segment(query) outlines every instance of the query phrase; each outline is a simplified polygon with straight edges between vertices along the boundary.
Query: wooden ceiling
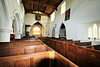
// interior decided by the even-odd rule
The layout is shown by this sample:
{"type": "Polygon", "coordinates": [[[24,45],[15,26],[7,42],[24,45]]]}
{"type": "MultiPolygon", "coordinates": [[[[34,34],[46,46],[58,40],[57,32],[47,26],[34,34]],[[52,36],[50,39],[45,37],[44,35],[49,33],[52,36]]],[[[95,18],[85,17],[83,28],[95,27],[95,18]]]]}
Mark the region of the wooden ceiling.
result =
{"type": "Polygon", "coordinates": [[[26,14],[27,13],[38,14],[38,13],[33,12],[35,11],[39,11],[43,13],[44,14],[40,14],[41,15],[43,15],[50,16],[54,10],[57,10],[57,8],[59,5],[63,0],[22,0],[23,5],[24,4],[26,14]]]}

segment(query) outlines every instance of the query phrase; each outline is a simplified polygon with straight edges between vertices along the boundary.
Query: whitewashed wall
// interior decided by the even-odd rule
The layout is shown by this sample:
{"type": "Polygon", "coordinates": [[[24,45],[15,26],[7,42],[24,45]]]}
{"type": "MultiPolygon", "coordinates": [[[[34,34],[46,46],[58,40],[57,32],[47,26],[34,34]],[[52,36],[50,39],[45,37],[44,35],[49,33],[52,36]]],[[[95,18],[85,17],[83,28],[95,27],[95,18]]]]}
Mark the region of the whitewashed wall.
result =
{"type": "Polygon", "coordinates": [[[9,42],[10,40],[10,34],[12,30],[12,26],[13,20],[16,20],[16,27],[19,27],[15,29],[19,30],[17,31],[19,32],[14,33],[17,40],[18,37],[18,39],[21,38],[21,34],[23,33],[22,30],[24,22],[24,12],[25,14],[24,8],[21,2],[21,0],[0,0],[0,14],[1,12],[0,17],[0,42],[9,42]]]}
{"type": "Polygon", "coordinates": [[[96,23],[98,21],[97,25],[98,24],[100,24],[100,0],[65,0],[58,6],[57,11],[54,12],[56,12],[55,19],[52,23],[51,20],[50,22],[51,18],[49,18],[49,22],[50,20],[49,25],[50,25],[49,28],[50,31],[47,33],[51,35],[48,36],[51,37],[52,35],[52,28],[56,26],[54,25],[57,24],[57,27],[55,29],[55,37],[58,38],[59,38],[59,30],[62,23],[64,23],[66,27],[66,33],[67,31],[66,36],[67,34],[66,38],[68,39],[81,40],[88,40],[88,31],[87,33],[88,29],[89,23],[96,23]],[[70,16],[70,20],[64,21],[65,17],[65,13],[61,15],[61,6],[63,3],[64,2],[66,2],[66,9],[67,11],[70,7],[71,9],[70,16]]]}
{"type": "MultiPolygon", "coordinates": [[[[35,19],[35,14],[33,14],[27,13],[25,16],[25,25],[31,25],[31,26],[37,22],[35,19]]],[[[47,27],[49,23],[49,22],[48,18],[49,20],[48,16],[41,16],[41,21],[39,21],[40,25],[41,23],[42,25],[43,26],[45,31],[45,35],[43,36],[47,36],[47,27]]]]}

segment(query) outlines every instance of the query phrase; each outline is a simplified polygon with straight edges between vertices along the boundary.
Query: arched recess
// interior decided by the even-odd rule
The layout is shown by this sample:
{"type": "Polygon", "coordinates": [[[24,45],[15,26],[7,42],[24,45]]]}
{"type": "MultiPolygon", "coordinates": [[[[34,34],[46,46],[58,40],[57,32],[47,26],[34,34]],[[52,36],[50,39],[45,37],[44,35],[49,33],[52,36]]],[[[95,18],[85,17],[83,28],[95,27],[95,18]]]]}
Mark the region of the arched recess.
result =
{"type": "Polygon", "coordinates": [[[17,39],[21,39],[21,20],[19,14],[19,13],[20,12],[16,11],[15,10],[13,19],[12,24],[12,31],[14,33],[11,33],[12,36],[12,34],[16,37],[13,38],[17,39]]]}
{"type": "Polygon", "coordinates": [[[52,33],[52,37],[55,37],[55,27],[53,27],[52,33]]]}
{"type": "Polygon", "coordinates": [[[59,38],[65,38],[66,40],[66,28],[64,24],[62,23],[60,28],[59,31],[59,38]]]}
{"type": "Polygon", "coordinates": [[[35,23],[31,26],[30,32],[30,36],[43,37],[45,36],[45,29],[43,25],[41,23],[37,22],[35,23]],[[35,29],[36,27],[37,29],[38,30],[35,29]]]}

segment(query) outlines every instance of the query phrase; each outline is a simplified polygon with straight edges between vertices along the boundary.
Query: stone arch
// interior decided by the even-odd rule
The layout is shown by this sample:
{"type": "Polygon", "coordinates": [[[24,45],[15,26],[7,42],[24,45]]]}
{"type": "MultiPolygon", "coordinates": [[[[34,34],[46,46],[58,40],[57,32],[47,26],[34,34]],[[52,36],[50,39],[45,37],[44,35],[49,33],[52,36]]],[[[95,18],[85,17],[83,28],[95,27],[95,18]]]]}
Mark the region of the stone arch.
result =
{"type": "Polygon", "coordinates": [[[53,27],[52,32],[52,37],[55,37],[55,27],[53,27]]]}
{"type": "Polygon", "coordinates": [[[67,33],[65,32],[67,32],[66,28],[66,24],[65,23],[61,23],[58,30],[60,30],[58,32],[59,38],[66,38],[67,37],[67,33]],[[64,26],[64,29],[61,29],[62,25],[64,26]],[[62,35],[59,34],[63,33],[62,34],[62,35]],[[62,31],[61,32],[61,30],[62,30],[62,31]]]}
{"type": "Polygon", "coordinates": [[[39,22],[35,22],[35,23],[32,24],[34,25],[32,25],[30,30],[30,34],[32,34],[32,32],[31,32],[34,26],[35,25],[33,24],[39,23],[44,29],[44,36],[46,36],[46,28],[43,24],[39,22]]]}
{"type": "Polygon", "coordinates": [[[16,29],[15,28],[15,33],[20,33],[20,26],[21,24],[20,19],[18,13],[16,13],[13,20],[12,24],[14,24],[14,25],[16,29]]]}
{"type": "Polygon", "coordinates": [[[13,17],[12,26],[14,27],[14,31],[15,39],[21,39],[21,31],[22,27],[21,29],[21,23],[20,14],[18,10],[15,10],[13,13],[13,17]]]}

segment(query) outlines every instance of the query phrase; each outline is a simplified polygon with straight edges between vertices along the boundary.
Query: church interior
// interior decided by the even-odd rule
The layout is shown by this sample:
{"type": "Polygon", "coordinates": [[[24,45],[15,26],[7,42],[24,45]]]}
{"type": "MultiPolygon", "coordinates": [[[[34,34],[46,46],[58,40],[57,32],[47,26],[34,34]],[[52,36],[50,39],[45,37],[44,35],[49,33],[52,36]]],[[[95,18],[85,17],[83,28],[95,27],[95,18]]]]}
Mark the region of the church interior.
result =
{"type": "Polygon", "coordinates": [[[0,67],[100,67],[100,0],[0,0],[0,67]]]}

